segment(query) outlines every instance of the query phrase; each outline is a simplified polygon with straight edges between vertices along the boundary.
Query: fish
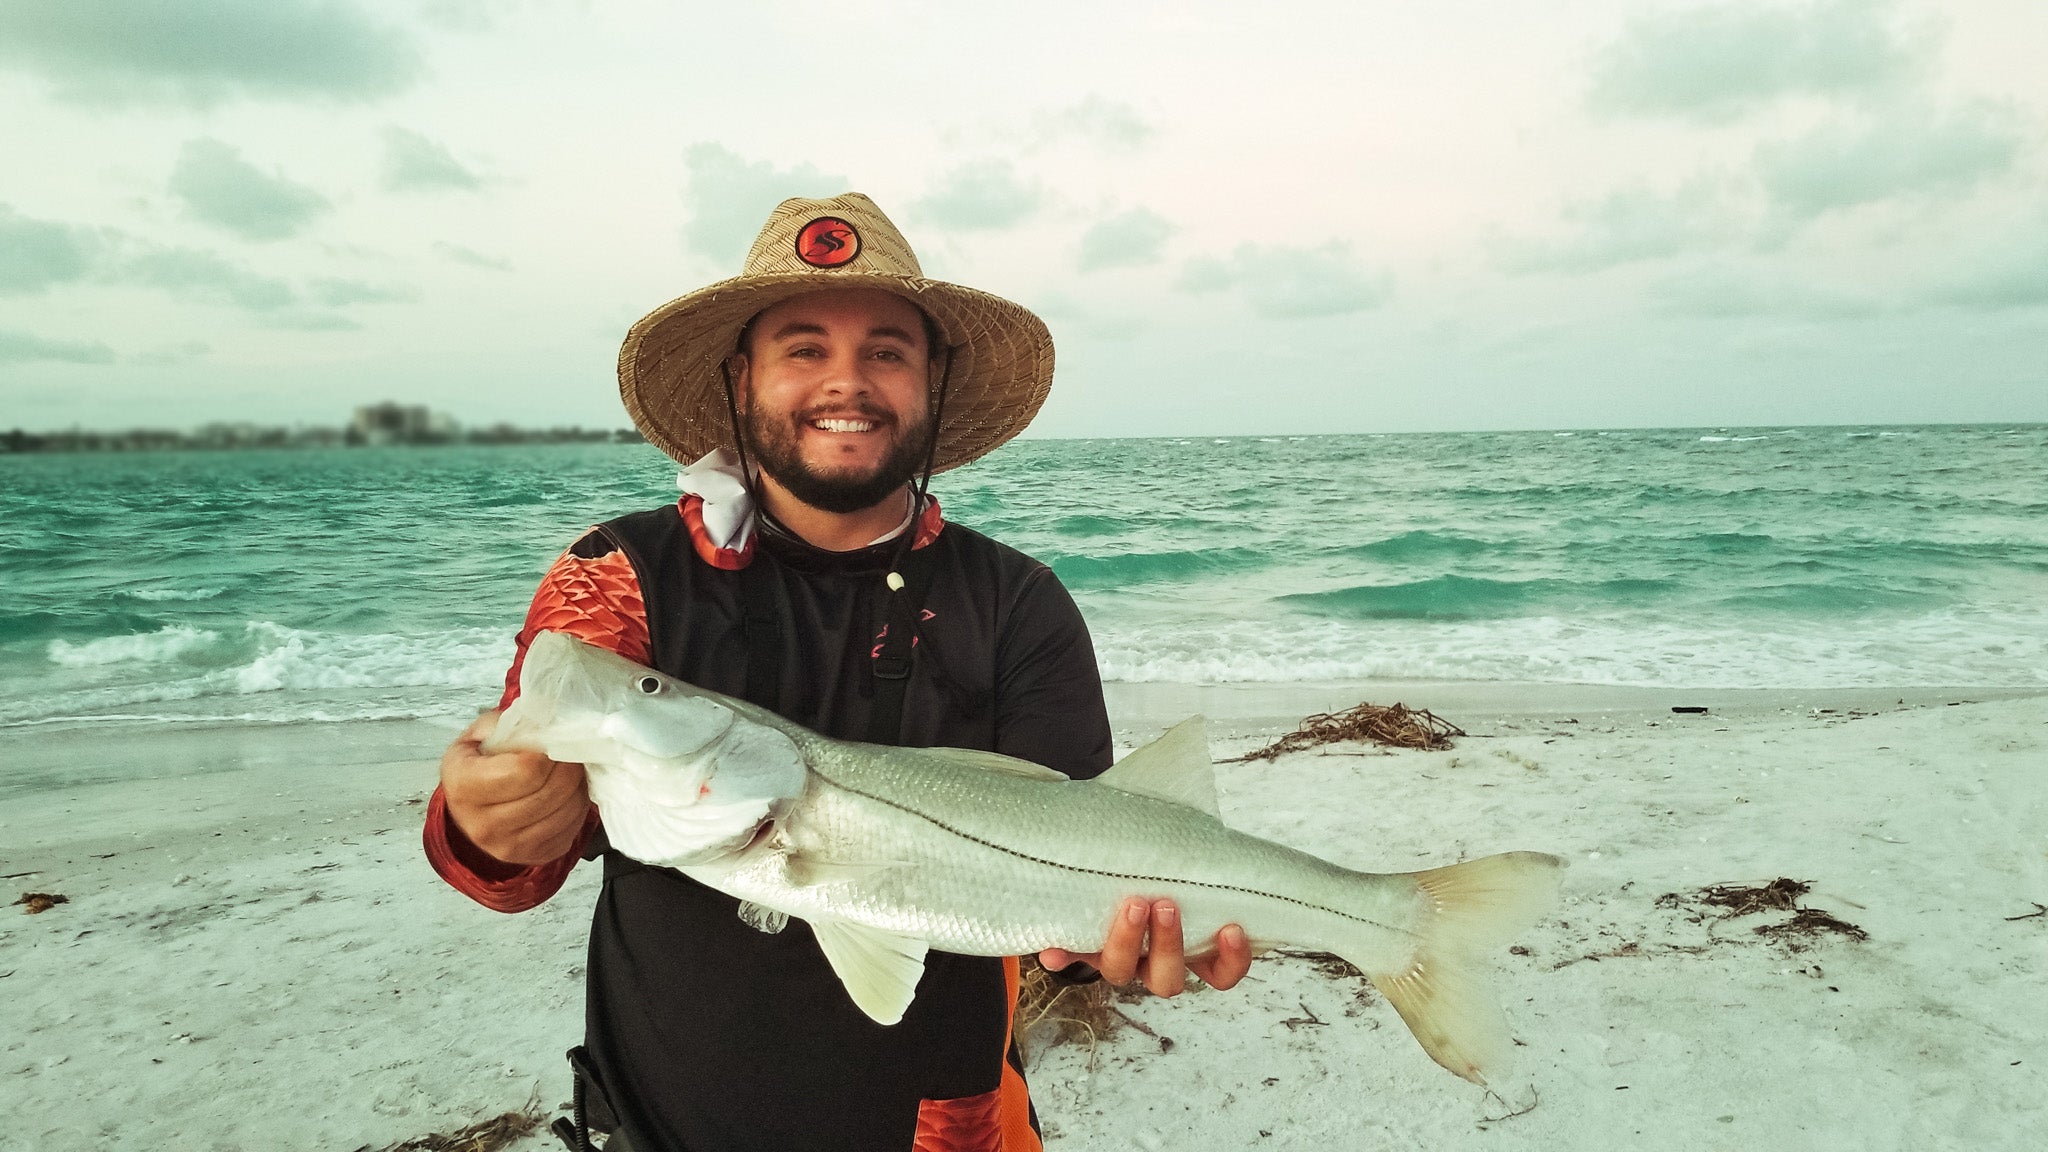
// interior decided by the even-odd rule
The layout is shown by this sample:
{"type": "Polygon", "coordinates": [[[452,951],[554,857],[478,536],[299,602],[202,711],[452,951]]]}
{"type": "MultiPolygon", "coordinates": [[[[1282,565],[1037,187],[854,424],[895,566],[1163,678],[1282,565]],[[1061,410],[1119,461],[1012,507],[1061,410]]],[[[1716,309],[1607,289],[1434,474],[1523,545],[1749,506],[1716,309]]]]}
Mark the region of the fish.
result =
{"type": "Polygon", "coordinates": [[[634,859],[677,871],[739,900],[739,915],[760,931],[781,931],[792,917],[804,920],[855,1005],[880,1024],[896,1024],[914,998],[928,950],[983,956],[1029,955],[1053,947],[1080,954],[1100,952],[1116,909],[1130,896],[1173,898],[1189,941],[1208,941],[1226,924],[1240,924],[1257,953],[1285,945],[1336,954],[1366,974],[1438,1065],[1479,1085],[1505,1072],[1514,1045],[1485,958],[1541,918],[1557,900],[1564,861],[1553,855],[1518,850],[1404,874],[1361,872],[1229,827],[1220,816],[1204,723],[1193,716],[1089,781],[986,750],[881,746],[829,738],[748,702],[699,688],[563,633],[540,632],[524,654],[518,697],[483,744],[485,752],[524,750],[583,765],[611,847],[634,859]]]}

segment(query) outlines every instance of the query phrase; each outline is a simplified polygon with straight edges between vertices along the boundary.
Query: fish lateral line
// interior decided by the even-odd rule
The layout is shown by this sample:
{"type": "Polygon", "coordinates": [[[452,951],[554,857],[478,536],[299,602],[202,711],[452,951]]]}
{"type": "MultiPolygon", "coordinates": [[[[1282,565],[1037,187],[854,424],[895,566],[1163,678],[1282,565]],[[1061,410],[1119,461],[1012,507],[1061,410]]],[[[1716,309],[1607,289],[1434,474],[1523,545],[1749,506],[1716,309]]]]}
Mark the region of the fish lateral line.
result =
{"type": "Polygon", "coordinates": [[[1414,936],[1413,930],[1402,929],[1350,913],[1293,897],[1252,888],[1191,879],[1124,873],[1089,868],[1046,859],[968,833],[929,814],[886,797],[844,784],[813,767],[812,771],[824,782],[847,793],[867,799],[915,817],[955,837],[1028,862],[1069,872],[1105,878],[1167,884],[1179,884],[1266,898],[1329,914],[1374,928],[1406,936],[1414,936]]]}

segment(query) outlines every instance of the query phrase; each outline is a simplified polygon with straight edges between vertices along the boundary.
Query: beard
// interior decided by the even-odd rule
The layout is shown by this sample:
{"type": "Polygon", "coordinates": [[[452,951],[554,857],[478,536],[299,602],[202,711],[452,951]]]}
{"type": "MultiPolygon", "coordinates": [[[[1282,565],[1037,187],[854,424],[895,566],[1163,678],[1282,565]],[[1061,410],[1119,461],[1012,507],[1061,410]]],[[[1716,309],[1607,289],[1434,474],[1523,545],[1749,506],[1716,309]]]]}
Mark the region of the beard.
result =
{"type": "Polygon", "coordinates": [[[894,438],[885,456],[869,474],[817,470],[802,458],[798,431],[816,417],[808,412],[786,419],[777,419],[750,408],[742,413],[745,437],[760,469],[781,484],[795,499],[822,511],[843,514],[871,509],[902,489],[921,469],[933,431],[928,414],[906,428],[889,413],[868,405],[859,405],[861,417],[893,431],[894,438]]]}

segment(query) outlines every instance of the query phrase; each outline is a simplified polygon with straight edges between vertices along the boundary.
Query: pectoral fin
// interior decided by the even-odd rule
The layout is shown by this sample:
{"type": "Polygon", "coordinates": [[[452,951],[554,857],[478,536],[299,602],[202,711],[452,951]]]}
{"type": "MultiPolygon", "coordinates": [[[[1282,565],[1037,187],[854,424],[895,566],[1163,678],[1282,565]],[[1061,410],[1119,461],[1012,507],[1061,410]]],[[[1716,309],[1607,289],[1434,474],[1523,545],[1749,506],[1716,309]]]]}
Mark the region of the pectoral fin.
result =
{"type": "Polygon", "coordinates": [[[766,934],[775,934],[781,932],[786,926],[789,914],[748,901],[742,901],[739,906],[739,915],[743,922],[755,929],[766,934]]]}
{"type": "Polygon", "coordinates": [[[885,1026],[899,1022],[913,998],[923,972],[927,941],[841,920],[812,921],[813,932],[824,954],[854,1002],[865,1014],[885,1026]]]}

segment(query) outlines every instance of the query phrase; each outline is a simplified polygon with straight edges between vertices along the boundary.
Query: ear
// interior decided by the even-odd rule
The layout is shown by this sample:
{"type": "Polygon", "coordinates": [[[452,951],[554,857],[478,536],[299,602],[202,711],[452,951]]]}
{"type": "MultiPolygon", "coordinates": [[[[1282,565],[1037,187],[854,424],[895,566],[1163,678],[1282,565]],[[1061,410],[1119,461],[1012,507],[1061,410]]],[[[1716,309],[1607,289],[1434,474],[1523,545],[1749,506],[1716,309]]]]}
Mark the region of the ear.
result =
{"type": "Polygon", "coordinates": [[[749,408],[751,374],[749,358],[744,351],[735,351],[726,362],[732,384],[734,405],[742,412],[746,412],[749,408]]]}

